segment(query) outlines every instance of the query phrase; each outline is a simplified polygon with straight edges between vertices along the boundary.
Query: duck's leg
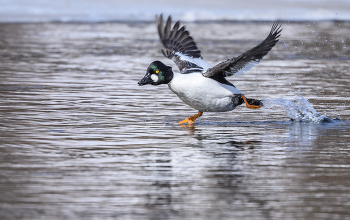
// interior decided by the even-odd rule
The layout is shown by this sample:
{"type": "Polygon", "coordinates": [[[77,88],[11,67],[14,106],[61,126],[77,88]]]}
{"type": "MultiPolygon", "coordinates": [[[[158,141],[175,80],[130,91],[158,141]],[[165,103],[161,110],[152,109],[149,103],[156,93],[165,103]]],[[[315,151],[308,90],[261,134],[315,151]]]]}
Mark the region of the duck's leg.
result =
{"type": "Polygon", "coordinates": [[[241,95],[241,96],[243,99],[245,103],[247,108],[256,109],[258,109],[262,107],[263,105],[261,101],[253,99],[248,99],[248,101],[244,95],[241,95]]]}
{"type": "Polygon", "coordinates": [[[198,114],[192,116],[182,121],[178,122],[178,124],[181,124],[185,123],[190,124],[194,123],[197,118],[201,116],[202,116],[203,112],[198,112],[198,114]]]}

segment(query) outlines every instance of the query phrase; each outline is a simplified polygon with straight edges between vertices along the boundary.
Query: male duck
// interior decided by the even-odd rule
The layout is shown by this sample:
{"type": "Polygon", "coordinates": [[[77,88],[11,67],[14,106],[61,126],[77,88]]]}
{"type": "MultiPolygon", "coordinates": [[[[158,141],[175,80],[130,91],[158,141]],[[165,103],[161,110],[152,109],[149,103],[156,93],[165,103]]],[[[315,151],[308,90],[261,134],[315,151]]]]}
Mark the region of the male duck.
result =
{"type": "Polygon", "coordinates": [[[168,84],[169,88],[173,92],[184,102],[200,112],[197,114],[179,122],[179,124],[187,123],[191,124],[205,112],[220,112],[231,111],[244,102],[248,108],[257,109],[262,106],[262,102],[258,100],[246,98],[241,91],[225,79],[226,76],[239,75],[256,64],[275,46],[282,30],[280,25],[277,22],[273,24],[271,31],[265,40],[255,47],[236,57],[228,59],[212,67],[203,60],[202,56],[193,39],[185,28],[185,26],[180,27],[180,21],[176,22],[171,30],[171,16],[169,16],[164,27],[163,22],[162,14],[156,17],[159,37],[165,48],[161,50],[165,57],[173,60],[179,69],[180,73],[173,72],[171,67],[166,65],[159,61],[155,61],[150,64],[144,77],[138,84],[143,85],[149,84],[153,85],[168,84]]]}

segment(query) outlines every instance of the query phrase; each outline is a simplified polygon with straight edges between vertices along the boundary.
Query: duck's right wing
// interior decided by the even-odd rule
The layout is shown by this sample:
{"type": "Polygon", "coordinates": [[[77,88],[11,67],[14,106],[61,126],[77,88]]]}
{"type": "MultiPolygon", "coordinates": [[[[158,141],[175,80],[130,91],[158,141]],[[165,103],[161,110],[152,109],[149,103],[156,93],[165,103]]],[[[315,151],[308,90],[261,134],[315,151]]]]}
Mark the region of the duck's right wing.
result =
{"type": "Polygon", "coordinates": [[[280,32],[282,31],[281,26],[277,21],[273,25],[269,34],[265,40],[255,47],[249,50],[237,57],[229,59],[220,63],[213,67],[208,69],[207,71],[202,74],[206,77],[213,78],[224,77],[233,75],[239,75],[246,71],[250,69],[256,64],[258,64],[261,60],[276,44],[279,40],[280,32]]]}
{"type": "Polygon", "coordinates": [[[180,21],[177,21],[171,29],[171,16],[169,16],[164,27],[162,14],[156,17],[157,23],[157,28],[160,39],[165,48],[161,50],[165,57],[173,60],[178,67],[181,73],[185,74],[193,72],[203,72],[212,67],[204,61],[201,55],[201,53],[193,39],[185,28],[185,26],[180,27],[180,21]]]}

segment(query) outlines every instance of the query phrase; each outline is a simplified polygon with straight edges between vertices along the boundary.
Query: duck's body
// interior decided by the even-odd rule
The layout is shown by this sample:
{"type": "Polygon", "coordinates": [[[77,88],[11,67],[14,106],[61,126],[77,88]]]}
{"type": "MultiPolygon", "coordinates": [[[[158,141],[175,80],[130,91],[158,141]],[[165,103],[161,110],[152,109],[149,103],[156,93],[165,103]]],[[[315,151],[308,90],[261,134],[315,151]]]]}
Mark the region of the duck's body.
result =
{"type": "Polygon", "coordinates": [[[210,78],[205,77],[199,72],[195,73],[187,74],[174,73],[173,79],[168,83],[169,89],[173,92],[185,103],[195,109],[201,112],[221,112],[230,111],[234,109],[237,105],[234,104],[232,100],[235,96],[243,93],[236,88],[232,86],[223,84],[217,81],[210,78]]]}
{"type": "Polygon", "coordinates": [[[159,61],[155,61],[150,64],[148,68],[145,77],[137,83],[140,85],[152,84],[153,85],[168,84],[169,88],[173,92],[186,104],[199,111],[199,113],[178,123],[192,123],[205,112],[220,112],[231,111],[244,102],[248,108],[256,109],[262,107],[262,102],[254,99],[247,99],[239,89],[225,79],[226,76],[239,75],[259,62],[272,48],[278,41],[279,34],[281,30],[277,22],[273,25],[270,33],[266,39],[257,46],[238,56],[224,61],[212,67],[204,61],[193,39],[183,25],[180,29],[180,23],[177,21],[171,30],[171,18],[169,15],[164,28],[162,15],[157,19],[158,34],[165,48],[161,50],[166,57],[173,60],[180,70],[180,73],[173,72],[172,68],[159,61]]]}

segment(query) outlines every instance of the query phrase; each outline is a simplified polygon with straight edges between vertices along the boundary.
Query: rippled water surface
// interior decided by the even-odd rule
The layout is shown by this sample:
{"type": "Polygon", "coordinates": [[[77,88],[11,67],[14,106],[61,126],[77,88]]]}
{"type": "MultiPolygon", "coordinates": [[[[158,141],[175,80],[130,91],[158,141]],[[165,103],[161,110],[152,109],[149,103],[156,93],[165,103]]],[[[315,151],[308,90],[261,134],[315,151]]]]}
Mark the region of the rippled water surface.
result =
{"type": "MultiPolygon", "coordinates": [[[[0,24],[0,194],[0,219],[248,219],[350,219],[350,175],[350,136],[349,77],[350,53],[349,22],[306,22],[302,23],[284,23],[280,42],[259,65],[243,75],[228,78],[248,97],[263,99],[266,107],[254,111],[241,106],[230,113],[206,113],[192,126],[180,126],[175,123],[197,113],[182,102],[165,86],[136,86],[151,61],[160,60],[177,69],[173,63],[162,56],[154,23],[54,23],[0,24]],[[329,117],[327,121],[305,120],[305,116],[310,118],[329,117]]],[[[207,61],[212,65],[253,47],[267,35],[272,23],[229,23],[191,23],[187,25],[207,61]]]]}

